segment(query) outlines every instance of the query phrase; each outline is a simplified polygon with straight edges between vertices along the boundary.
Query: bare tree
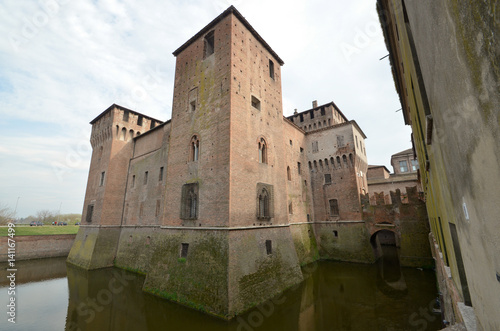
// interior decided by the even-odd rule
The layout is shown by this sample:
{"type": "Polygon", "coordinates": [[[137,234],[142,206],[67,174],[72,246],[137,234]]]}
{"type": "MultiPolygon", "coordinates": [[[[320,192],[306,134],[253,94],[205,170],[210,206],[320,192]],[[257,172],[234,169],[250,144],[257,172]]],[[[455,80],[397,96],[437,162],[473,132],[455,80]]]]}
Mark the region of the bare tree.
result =
{"type": "Polygon", "coordinates": [[[36,217],[37,221],[39,221],[45,224],[47,224],[55,220],[56,216],[56,213],[52,211],[48,210],[39,210],[38,212],[37,210],[36,217]]]}
{"type": "Polygon", "coordinates": [[[15,216],[13,211],[8,207],[5,205],[0,203],[0,225],[5,225],[15,216]]]}

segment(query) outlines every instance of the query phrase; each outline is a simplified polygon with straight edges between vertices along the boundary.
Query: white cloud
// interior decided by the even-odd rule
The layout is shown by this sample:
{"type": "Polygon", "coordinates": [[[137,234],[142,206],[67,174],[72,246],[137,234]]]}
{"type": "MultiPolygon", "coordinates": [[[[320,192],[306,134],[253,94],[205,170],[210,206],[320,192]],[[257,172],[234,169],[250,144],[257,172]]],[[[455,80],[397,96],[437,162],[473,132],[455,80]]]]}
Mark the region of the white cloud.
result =
{"type": "Polygon", "coordinates": [[[296,107],[300,111],[310,108],[312,99],[324,104],[333,100],[350,119],[355,119],[368,136],[367,149],[370,163],[388,165],[391,154],[410,147],[409,128],[404,127],[401,113],[394,113],[400,107],[387,59],[378,60],[387,53],[376,14],[374,0],[342,1],[313,0],[266,1],[262,0],[170,1],[145,0],[140,2],[131,0],[81,1],[37,1],[5,0],[0,6],[0,123],[1,181],[5,183],[0,190],[0,200],[13,204],[18,196],[22,196],[19,210],[22,217],[48,205],[57,206],[63,201],[63,212],[81,212],[90,156],[82,152],[84,144],[88,147],[90,127],[88,122],[114,102],[163,120],[170,119],[175,63],[172,52],[233,3],[237,8],[285,62],[282,72],[284,113],[290,115],[296,107]],[[54,163],[70,166],[62,181],[58,180],[53,168],[54,163]],[[350,45],[354,53],[346,55],[341,45],[350,45]],[[43,131],[45,127],[56,128],[51,132],[43,131]],[[19,123],[31,123],[26,125],[12,126],[19,123]],[[138,96],[138,90],[147,92],[138,96]]]}

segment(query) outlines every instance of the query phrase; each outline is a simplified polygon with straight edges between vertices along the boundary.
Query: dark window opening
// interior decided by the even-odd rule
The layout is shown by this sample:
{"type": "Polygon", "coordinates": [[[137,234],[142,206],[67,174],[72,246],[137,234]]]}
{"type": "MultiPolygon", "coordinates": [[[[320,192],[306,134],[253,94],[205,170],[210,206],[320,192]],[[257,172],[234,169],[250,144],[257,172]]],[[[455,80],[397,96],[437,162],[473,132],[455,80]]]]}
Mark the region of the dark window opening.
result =
{"type": "Polygon", "coordinates": [[[301,173],[301,163],[299,162],[297,163],[298,171],[299,176],[301,173]]]}
{"type": "Polygon", "coordinates": [[[143,185],[146,185],[148,181],[148,171],[146,171],[144,175],[144,178],[143,185]]]}
{"type": "Polygon", "coordinates": [[[159,177],[159,181],[162,181],[163,179],[164,167],[160,167],[159,177]]]}
{"type": "Polygon", "coordinates": [[[303,122],[304,121],[303,114],[300,114],[300,122],[303,122]]]}
{"type": "Polygon", "coordinates": [[[190,109],[191,111],[195,111],[196,109],[196,101],[191,101],[190,105],[190,109]]]}
{"type": "Polygon", "coordinates": [[[333,230],[333,234],[336,239],[338,236],[338,231],[337,230],[333,230]]]}
{"type": "Polygon", "coordinates": [[[259,99],[253,96],[251,98],[251,103],[252,107],[257,109],[260,110],[261,110],[261,104],[259,99]]]}
{"type": "Polygon", "coordinates": [[[138,126],[142,126],[143,124],[143,116],[139,115],[138,117],[137,124],[138,126]]]}
{"type": "Polygon", "coordinates": [[[322,106],[320,111],[322,116],[326,115],[325,114],[325,108],[323,107],[322,106]]]}
{"type": "Polygon", "coordinates": [[[269,60],[269,72],[270,78],[275,79],[274,72],[274,64],[272,60],[269,60]]]}
{"type": "Polygon", "coordinates": [[[101,175],[100,179],[100,183],[99,186],[103,186],[104,184],[105,176],[105,172],[102,172],[101,175]]]}
{"type": "Polygon", "coordinates": [[[267,255],[271,255],[272,253],[272,241],[270,240],[266,240],[266,251],[267,255]]]}
{"type": "Polygon", "coordinates": [[[314,110],[311,110],[310,113],[310,119],[314,119],[314,110]]]}
{"type": "Polygon", "coordinates": [[[214,53],[214,31],[210,31],[205,37],[204,42],[204,58],[206,58],[214,53]]]}
{"type": "Polygon", "coordinates": [[[136,177],[137,176],[133,175],[132,180],[132,188],[136,187],[135,186],[135,181],[136,177]]]}
{"type": "Polygon", "coordinates": [[[338,216],[339,214],[338,202],[337,199],[331,199],[330,201],[329,199],[330,215],[331,216],[338,216]]]}
{"type": "Polygon", "coordinates": [[[150,129],[151,129],[155,128],[156,124],[157,123],[153,120],[152,120],[150,125],[150,129]]]}
{"type": "Polygon", "coordinates": [[[332,183],[331,178],[331,174],[326,174],[324,175],[325,181],[325,185],[331,184],[332,183]]]}
{"type": "Polygon", "coordinates": [[[129,118],[129,111],[124,111],[123,116],[123,120],[124,122],[128,122],[129,118]]]}
{"type": "Polygon", "coordinates": [[[89,224],[92,220],[93,212],[94,206],[95,205],[91,204],[89,206],[88,204],[87,211],[86,220],[89,224]]]}
{"type": "Polygon", "coordinates": [[[187,258],[189,245],[188,243],[181,243],[181,250],[180,257],[183,258],[187,258]]]}

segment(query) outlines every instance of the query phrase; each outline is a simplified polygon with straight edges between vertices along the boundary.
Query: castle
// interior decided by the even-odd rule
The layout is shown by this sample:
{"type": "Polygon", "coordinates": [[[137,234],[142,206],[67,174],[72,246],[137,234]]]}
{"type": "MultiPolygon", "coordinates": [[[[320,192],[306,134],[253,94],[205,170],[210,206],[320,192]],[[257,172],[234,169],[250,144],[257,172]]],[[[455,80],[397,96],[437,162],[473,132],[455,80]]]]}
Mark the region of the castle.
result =
{"type": "Polygon", "coordinates": [[[354,120],[348,120],[333,102],[321,106],[314,102],[311,109],[284,118],[282,109],[281,66],[285,63],[232,5],[173,53],[176,58],[175,81],[171,120],[164,122],[114,104],[92,120],[91,144],[93,149],[82,218],[83,222],[67,261],[86,269],[114,266],[145,274],[144,290],[224,318],[230,318],[302,281],[301,266],[321,258],[373,263],[375,258],[369,242],[370,234],[363,220],[362,196],[367,193],[367,162],[364,133],[354,120]]]}

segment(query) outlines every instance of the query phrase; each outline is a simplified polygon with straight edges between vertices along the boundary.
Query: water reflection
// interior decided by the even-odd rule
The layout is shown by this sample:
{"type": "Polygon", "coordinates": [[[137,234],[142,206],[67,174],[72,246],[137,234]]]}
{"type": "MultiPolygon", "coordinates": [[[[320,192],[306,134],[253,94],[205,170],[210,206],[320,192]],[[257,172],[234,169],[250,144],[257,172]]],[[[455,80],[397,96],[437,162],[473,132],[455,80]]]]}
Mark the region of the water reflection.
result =
{"type": "MultiPolygon", "coordinates": [[[[309,265],[303,269],[305,281],[270,301],[253,309],[231,321],[226,322],[142,292],[144,278],[139,275],[113,268],[91,271],[82,270],[71,266],[67,266],[67,280],[63,278],[27,284],[23,296],[18,299],[25,305],[24,310],[20,310],[18,326],[24,330],[123,330],[211,330],[238,331],[267,330],[307,331],[328,330],[440,330],[439,317],[422,322],[421,308],[426,309],[436,296],[436,285],[433,272],[400,267],[397,261],[385,254],[377,264],[368,265],[333,262],[322,262],[309,265]]],[[[56,261],[39,265],[42,277],[48,277],[46,270],[61,263],[56,261]]],[[[4,329],[5,322],[0,320],[0,329],[4,329]]],[[[60,273],[54,268],[54,276],[60,273]]],[[[5,287],[0,290],[4,294],[5,287]]]]}

